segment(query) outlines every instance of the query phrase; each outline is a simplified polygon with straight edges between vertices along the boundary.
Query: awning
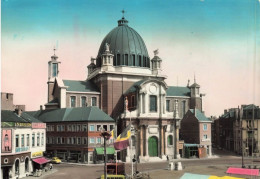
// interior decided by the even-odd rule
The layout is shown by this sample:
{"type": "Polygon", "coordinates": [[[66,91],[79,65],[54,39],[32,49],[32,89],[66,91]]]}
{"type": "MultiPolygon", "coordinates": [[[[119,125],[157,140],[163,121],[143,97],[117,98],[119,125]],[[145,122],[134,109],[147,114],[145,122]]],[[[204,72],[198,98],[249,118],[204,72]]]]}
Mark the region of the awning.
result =
{"type": "MultiPolygon", "coordinates": [[[[97,155],[104,155],[104,148],[102,147],[99,147],[95,148],[97,155]]],[[[114,154],[115,153],[115,149],[112,147],[107,147],[106,150],[106,154],[114,154]]]]}
{"type": "Polygon", "coordinates": [[[32,159],[33,161],[39,164],[44,164],[50,162],[50,160],[45,159],[47,158],[41,157],[40,158],[32,159]]]}

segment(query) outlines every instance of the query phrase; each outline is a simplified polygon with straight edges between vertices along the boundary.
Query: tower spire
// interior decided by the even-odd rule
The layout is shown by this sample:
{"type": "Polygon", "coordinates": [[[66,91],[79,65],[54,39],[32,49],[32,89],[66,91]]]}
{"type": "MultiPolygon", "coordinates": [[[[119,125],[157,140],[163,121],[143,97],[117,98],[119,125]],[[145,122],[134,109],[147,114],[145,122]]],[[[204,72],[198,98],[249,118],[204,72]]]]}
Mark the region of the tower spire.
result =
{"type": "Polygon", "coordinates": [[[53,51],[54,51],[54,55],[55,55],[56,47],[55,49],[55,45],[53,51]]]}
{"type": "Polygon", "coordinates": [[[194,71],[194,83],[196,83],[196,76],[194,71]]]}
{"type": "Polygon", "coordinates": [[[124,18],[124,14],[126,11],[124,9],[120,12],[122,12],[122,18],[124,18]]]}

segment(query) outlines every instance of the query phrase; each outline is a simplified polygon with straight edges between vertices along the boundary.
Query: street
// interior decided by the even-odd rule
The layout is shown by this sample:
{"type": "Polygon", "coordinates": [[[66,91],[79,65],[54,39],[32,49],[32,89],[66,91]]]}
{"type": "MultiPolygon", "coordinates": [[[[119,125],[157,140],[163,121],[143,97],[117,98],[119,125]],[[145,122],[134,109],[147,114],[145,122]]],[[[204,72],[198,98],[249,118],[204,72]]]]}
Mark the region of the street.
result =
{"type": "MultiPolygon", "coordinates": [[[[228,167],[231,166],[241,167],[241,157],[233,155],[228,154],[222,154],[218,155],[218,158],[196,159],[184,159],[180,160],[184,169],[181,171],[168,171],[168,162],[160,162],[146,163],[138,164],[138,171],[149,173],[150,177],[154,179],[161,178],[161,179],[174,178],[179,178],[185,173],[189,173],[210,175],[223,176],[229,175],[225,173],[228,167]]],[[[103,165],[87,165],[69,164],[63,163],[61,164],[54,165],[54,170],[55,172],[51,174],[47,174],[39,178],[42,179],[71,179],[69,178],[82,179],[84,178],[89,179],[94,179],[100,177],[103,173],[103,165]]],[[[126,166],[126,173],[130,175],[131,169],[131,164],[127,163],[126,166]]],[[[245,164],[252,164],[252,159],[249,158],[245,159],[245,164]]],[[[245,177],[250,178],[250,176],[233,175],[231,176],[238,177],[245,177]]]]}

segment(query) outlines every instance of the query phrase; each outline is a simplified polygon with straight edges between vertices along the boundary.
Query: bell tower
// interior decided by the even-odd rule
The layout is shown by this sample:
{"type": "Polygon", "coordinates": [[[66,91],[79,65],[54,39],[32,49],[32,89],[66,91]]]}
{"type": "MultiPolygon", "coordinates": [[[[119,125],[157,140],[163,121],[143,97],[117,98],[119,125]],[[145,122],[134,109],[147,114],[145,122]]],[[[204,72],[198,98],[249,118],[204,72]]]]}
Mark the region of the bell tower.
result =
{"type": "Polygon", "coordinates": [[[59,71],[59,64],[62,62],[57,61],[58,57],[55,53],[56,49],[54,47],[53,51],[54,49],[54,55],[51,56],[51,60],[48,63],[48,83],[47,81],[48,87],[48,102],[52,101],[53,99],[52,93],[54,86],[55,78],[58,77],[59,71]]]}
{"type": "Polygon", "coordinates": [[[196,83],[196,79],[194,74],[194,83],[189,87],[191,92],[191,96],[190,107],[192,109],[200,109],[198,110],[202,111],[202,98],[200,92],[200,85],[196,83]]]}

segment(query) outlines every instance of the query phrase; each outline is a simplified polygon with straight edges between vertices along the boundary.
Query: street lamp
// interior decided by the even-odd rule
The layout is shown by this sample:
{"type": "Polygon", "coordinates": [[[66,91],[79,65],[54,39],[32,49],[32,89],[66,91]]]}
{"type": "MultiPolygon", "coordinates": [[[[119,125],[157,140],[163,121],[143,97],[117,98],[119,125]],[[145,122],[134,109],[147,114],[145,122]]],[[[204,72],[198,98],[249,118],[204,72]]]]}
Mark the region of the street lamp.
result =
{"type": "Polygon", "coordinates": [[[106,141],[110,139],[111,135],[109,132],[105,131],[105,129],[104,128],[100,128],[101,133],[100,136],[104,138],[104,179],[107,179],[106,163],[106,141]]]}

